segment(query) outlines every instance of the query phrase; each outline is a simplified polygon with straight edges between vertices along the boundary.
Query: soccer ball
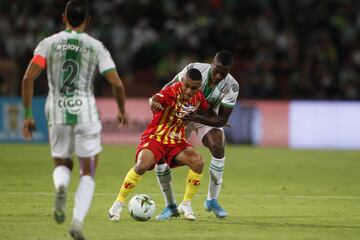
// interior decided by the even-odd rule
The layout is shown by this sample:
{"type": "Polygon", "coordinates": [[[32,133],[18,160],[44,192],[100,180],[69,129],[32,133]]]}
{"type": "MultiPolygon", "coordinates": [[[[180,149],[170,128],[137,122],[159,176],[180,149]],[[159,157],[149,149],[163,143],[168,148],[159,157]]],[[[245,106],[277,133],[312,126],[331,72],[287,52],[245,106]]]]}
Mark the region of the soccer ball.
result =
{"type": "Polygon", "coordinates": [[[138,194],[134,196],[133,196],[129,202],[128,206],[128,210],[132,218],[138,221],[146,221],[150,219],[151,218],[155,211],[155,203],[148,195],[144,194],[138,194]]]}

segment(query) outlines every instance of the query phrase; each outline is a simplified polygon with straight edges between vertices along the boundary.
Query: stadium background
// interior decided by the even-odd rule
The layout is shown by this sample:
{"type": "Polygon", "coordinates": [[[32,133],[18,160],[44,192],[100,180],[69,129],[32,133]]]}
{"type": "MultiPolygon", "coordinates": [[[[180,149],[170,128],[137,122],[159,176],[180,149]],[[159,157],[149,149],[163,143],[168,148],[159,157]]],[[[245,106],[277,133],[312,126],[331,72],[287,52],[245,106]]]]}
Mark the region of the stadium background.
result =
{"type": "MultiPolygon", "coordinates": [[[[240,84],[239,102],[230,120],[231,129],[226,129],[227,141],[231,143],[250,144],[265,146],[277,146],[329,148],[360,148],[360,131],[355,120],[359,117],[360,83],[360,25],[359,2],[338,0],[320,1],[305,0],[297,1],[236,1],[226,0],[196,1],[150,1],[108,0],[105,5],[103,1],[91,1],[93,20],[87,32],[100,39],[111,52],[126,86],[129,107],[129,114],[133,119],[128,129],[120,131],[116,127],[116,118],[111,112],[111,93],[110,85],[99,75],[95,81],[95,95],[102,99],[99,108],[104,120],[104,143],[137,143],[137,138],[144,129],[151,116],[145,101],[191,61],[210,62],[217,50],[228,49],[234,53],[235,63],[231,73],[240,84]]],[[[0,4],[0,117],[0,142],[21,141],[21,124],[23,112],[19,99],[21,88],[21,79],[35,47],[41,39],[64,28],[61,16],[66,1],[54,0],[15,1],[11,0],[2,0],[0,4]]],[[[42,120],[43,98],[48,90],[46,76],[44,72],[35,84],[35,96],[40,97],[33,108],[38,109],[38,133],[34,139],[39,142],[47,142],[46,123],[42,120]]]]}

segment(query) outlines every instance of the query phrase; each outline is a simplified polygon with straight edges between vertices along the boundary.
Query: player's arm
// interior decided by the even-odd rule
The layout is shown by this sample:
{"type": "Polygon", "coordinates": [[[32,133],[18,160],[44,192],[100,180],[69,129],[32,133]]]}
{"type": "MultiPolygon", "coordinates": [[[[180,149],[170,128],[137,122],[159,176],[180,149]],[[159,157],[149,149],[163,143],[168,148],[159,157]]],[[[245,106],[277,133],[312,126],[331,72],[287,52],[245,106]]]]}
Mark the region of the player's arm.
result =
{"type": "Polygon", "coordinates": [[[45,66],[45,59],[37,55],[31,60],[28,66],[23,78],[22,83],[22,98],[23,106],[25,110],[25,116],[23,124],[23,137],[28,140],[32,139],[32,133],[35,129],[35,120],[33,119],[32,108],[32,102],[34,83],[35,81],[41,73],[45,66]]]}
{"type": "Polygon", "coordinates": [[[163,111],[167,106],[169,106],[173,104],[173,99],[175,98],[174,94],[175,94],[171,87],[166,87],[159,92],[153,95],[149,100],[149,104],[150,106],[155,106],[155,108],[158,110],[154,111],[153,110],[153,108],[151,107],[151,109],[153,112],[163,111]]]}
{"type": "Polygon", "coordinates": [[[153,96],[149,98],[149,105],[151,109],[152,112],[156,112],[164,110],[164,108],[160,102],[159,99],[159,98],[156,94],[154,95],[153,96]]]}
{"type": "Polygon", "coordinates": [[[121,125],[127,125],[128,123],[128,117],[125,111],[125,89],[122,81],[115,68],[114,70],[107,71],[104,75],[106,79],[112,86],[112,92],[117,104],[118,108],[118,113],[117,117],[121,125]]]}
{"type": "Polygon", "coordinates": [[[210,116],[209,113],[201,114],[194,114],[194,116],[190,116],[194,119],[191,121],[199,122],[203,124],[215,127],[219,127],[228,126],[227,123],[228,120],[236,103],[237,95],[238,97],[239,88],[238,84],[234,81],[229,87],[219,107],[218,116],[211,114],[210,116]]]}
{"type": "Polygon", "coordinates": [[[221,105],[220,104],[219,112],[218,116],[211,108],[209,108],[204,111],[200,111],[194,112],[189,114],[183,118],[183,122],[187,123],[191,121],[201,123],[205,125],[206,125],[214,127],[222,127],[226,125],[229,117],[231,114],[232,110],[233,109],[229,107],[225,107],[221,105]]]}

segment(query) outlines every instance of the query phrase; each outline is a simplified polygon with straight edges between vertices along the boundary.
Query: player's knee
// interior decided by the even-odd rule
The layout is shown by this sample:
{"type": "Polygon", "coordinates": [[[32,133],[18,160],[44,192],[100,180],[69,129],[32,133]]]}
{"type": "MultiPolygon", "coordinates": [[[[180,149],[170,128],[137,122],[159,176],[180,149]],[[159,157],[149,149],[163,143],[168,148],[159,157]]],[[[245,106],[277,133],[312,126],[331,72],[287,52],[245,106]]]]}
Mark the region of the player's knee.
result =
{"type": "Polygon", "coordinates": [[[212,144],[211,144],[209,148],[213,156],[217,158],[223,158],[224,156],[224,145],[223,143],[219,141],[220,142],[215,142],[212,144]]]}
{"type": "Polygon", "coordinates": [[[135,172],[140,175],[143,175],[147,170],[152,169],[152,167],[155,165],[151,162],[147,161],[140,161],[142,160],[138,161],[137,162],[134,168],[135,172]]]}
{"type": "Polygon", "coordinates": [[[193,171],[194,171],[198,173],[201,173],[204,166],[204,161],[200,154],[194,154],[192,157],[191,163],[192,161],[193,171]]]}
{"type": "Polygon", "coordinates": [[[54,158],[55,167],[60,166],[64,166],[71,170],[72,172],[73,167],[73,163],[72,159],[64,159],[54,158]]]}

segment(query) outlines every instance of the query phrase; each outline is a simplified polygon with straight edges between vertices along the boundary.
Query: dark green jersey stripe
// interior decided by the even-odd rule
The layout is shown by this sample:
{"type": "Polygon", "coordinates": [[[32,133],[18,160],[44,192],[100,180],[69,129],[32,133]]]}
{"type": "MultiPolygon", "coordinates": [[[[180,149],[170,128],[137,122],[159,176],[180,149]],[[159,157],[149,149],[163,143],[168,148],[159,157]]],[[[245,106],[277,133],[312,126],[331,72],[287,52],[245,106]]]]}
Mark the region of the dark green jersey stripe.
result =
{"type": "Polygon", "coordinates": [[[211,68],[209,68],[206,81],[205,84],[205,86],[203,90],[203,93],[206,99],[210,94],[211,94],[214,89],[214,88],[209,87],[209,83],[210,81],[208,80],[211,80],[211,68]]]}
{"type": "MultiPolygon", "coordinates": [[[[63,64],[64,73],[62,86],[61,90],[67,98],[73,97],[75,92],[76,84],[79,76],[80,58],[80,51],[78,51],[80,44],[78,39],[68,39],[67,42],[68,49],[66,51],[66,56],[65,60],[63,64]]],[[[67,109],[66,114],[66,123],[71,125],[76,124],[78,120],[78,116],[75,114],[71,114],[67,109]]]]}

